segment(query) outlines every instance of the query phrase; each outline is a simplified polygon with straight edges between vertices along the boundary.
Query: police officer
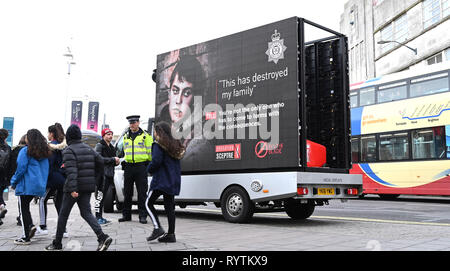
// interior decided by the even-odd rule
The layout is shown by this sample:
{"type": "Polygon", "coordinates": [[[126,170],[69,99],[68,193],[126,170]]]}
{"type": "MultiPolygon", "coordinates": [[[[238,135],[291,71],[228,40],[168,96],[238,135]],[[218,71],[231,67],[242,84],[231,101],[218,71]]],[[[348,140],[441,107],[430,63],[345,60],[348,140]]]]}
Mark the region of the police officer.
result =
{"type": "Polygon", "coordinates": [[[129,122],[129,128],[124,136],[123,145],[123,149],[125,157],[124,170],[124,200],[122,216],[118,222],[131,221],[131,211],[133,191],[133,186],[135,183],[138,195],[139,223],[147,224],[147,212],[145,207],[146,193],[148,188],[147,173],[146,169],[151,159],[151,147],[154,139],[146,132],[139,127],[139,114],[126,117],[129,122]]]}

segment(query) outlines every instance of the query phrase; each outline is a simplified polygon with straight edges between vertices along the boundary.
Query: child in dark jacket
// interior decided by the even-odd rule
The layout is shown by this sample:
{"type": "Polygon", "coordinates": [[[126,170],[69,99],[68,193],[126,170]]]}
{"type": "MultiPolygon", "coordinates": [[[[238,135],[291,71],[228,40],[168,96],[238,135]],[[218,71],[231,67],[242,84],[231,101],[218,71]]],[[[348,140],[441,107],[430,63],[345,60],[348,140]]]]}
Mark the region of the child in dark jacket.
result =
{"type": "Polygon", "coordinates": [[[147,211],[154,225],[154,229],[152,233],[146,240],[150,241],[162,236],[158,241],[163,242],[176,242],[175,233],[175,211],[174,196],[179,195],[181,182],[181,170],[180,161],[184,155],[185,149],[180,141],[173,138],[170,125],[165,122],[160,122],[155,125],[154,137],[156,139],[152,146],[152,160],[148,167],[148,172],[152,174],[153,176],[146,202],[147,211]],[[164,204],[164,208],[167,214],[168,220],[168,233],[164,235],[165,232],[162,228],[154,207],[155,201],[163,194],[164,204]]]}

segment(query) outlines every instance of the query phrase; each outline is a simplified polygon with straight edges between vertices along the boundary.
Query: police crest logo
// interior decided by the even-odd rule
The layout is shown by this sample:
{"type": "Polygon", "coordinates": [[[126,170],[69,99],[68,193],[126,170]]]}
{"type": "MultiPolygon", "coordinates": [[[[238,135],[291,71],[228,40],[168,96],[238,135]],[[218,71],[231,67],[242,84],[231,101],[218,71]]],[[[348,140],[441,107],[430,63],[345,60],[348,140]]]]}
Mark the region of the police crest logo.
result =
{"type": "Polygon", "coordinates": [[[285,52],[287,48],[284,44],[284,39],[280,39],[281,36],[275,28],[274,35],[273,33],[271,37],[272,41],[268,43],[268,50],[266,51],[266,55],[268,55],[268,62],[273,61],[276,65],[280,59],[284,59],[284,52],[285,52]]]}

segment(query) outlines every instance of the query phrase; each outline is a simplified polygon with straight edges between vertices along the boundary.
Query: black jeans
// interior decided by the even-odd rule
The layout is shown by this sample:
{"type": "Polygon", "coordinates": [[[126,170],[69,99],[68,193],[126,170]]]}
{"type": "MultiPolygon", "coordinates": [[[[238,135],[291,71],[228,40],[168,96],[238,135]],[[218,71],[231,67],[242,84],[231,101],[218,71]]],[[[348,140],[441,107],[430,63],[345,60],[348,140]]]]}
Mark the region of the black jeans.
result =
{"type": "Polygon", "coordinates": [[[57,226],[57,230],[55,240],[56,244],[61,244],[63,236],[70,213],[74,204],[77,203],[82,217],[89,225],[98,237],[102,236],[104,234],[100,226],[91,211],[91,207],[90,202],[91,192],[80,192],[78,198],[73,198],[70,193],[64,193],[63,198],[62,206],[59,214],[57,226]]]}
{"type": "Polygon", "coordinates": [[[19,210],[21,221],[23,233],[23,238],[24,236],[25,240],[29,240],[29,236],[30,230],[33,225],[32,218],[30,210],[30,202],[33,200],[34,196],[32,195],[21,195],[23,196],[18,196],[19,210]]]}
{"type": "Polygon", "coordinates": [[[95,197],[95,204],[94,206],[95,216],[97,219],[102,218],[103,213],[104,201],[104,197],[109,188],[112,184],[114,180],[113,181],[113,177],[107,177],[105,176],[103,183],[99,184],[96,186],[95,197]]]}
{"type": "Polygon", "coordinates": [[[8,188],[8,186],[0,185],[0,205],[4,204],[6,205],[6,203],[4,201],[3,195],[3,191],[7,188],[8,188]]]}
{"type": "Polygon", "coordinates": [[[145,163],[141,163],[137,165],[131,164],[127,164],[124,173],[124,196],[123,217],[127,218],[131,218],[131,212],[134,183],[136,186],[138,197],[138,203],[139,217],[146,217],[147,215],[145,204],[147,190],[148,188],[147,169],[145,163]]]}
{"type": "Polygon", "coordinates": [[[171,234],[175,233],[175,210],[174,195],[170,195],[162,191],[158,190],[152,190],[154,191],[149,191],[146,203],[148,213],[153,223],[155,229],[160,228],[161,226],[159,219],[154,208],[154,204],[159,197],[163,195],[164,204],[164,208],[167,215],[168,221],[168,233],[171,234]]]}

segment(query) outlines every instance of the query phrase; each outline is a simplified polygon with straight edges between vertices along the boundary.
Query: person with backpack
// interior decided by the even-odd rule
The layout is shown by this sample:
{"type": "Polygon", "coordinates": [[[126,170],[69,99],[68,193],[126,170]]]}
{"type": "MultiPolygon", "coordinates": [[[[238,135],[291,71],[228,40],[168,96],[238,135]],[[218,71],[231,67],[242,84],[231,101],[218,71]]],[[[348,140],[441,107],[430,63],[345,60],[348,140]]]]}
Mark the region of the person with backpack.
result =
{"type": "Polygon", "coordinates": [[[7,212],[6,205],[3,196],[3,192],[9,185],[8,171],[9,167],[9,162],[11,150],[10,146],[6,142],[6,140],[9,135],[8,131],[2,127],[0,130],[0,225],[3,224],[2,220],[5,216],[7,212]]]}
{"type": "Polygon", "coordinates": [[[176,242],[175,231],[175,209],[174,196],[180,194],[181,176],[181,170],[180,161],[183,157],[185,153],[185,148],[180,141],[173,138],[170,125],[166,122],[160,122],[155,125],[154,135],[156,140],[152,146],[152,160],[147,168],[148,172],[153,175],[146,201],[146,205],[147,211],[153,223],[154,229],[152,233],[146,240],[151,241],[159,237],[158,242],[176,242]],[[168,230],[167,235],[162,228],[155,210],[154,203],[162,194],[164,201],[164,207],[168,220],[168,230]]]}
{"type": "Polygon", "coordinates": [[[11,185],[12,189],[15,189],[15,195],[18,196],[19,208],[21,216],[23,234],[21,238],[15,240],[14,243],[20,245],[29,245],[37,229],[33,224],[32,217],[30,211],[30,203],[35,196],[42,197],[45,193],[49,169],[48,157],[51,155],[51,151],[44,136],[36,129],[32,129],[27,131],[26,140],[27,146],[22,148],[17,159],[17,169],[11,180],[11,185]]]}
{"type": "MultiPolygon", "coordinates": [[[[44,196],[40,198],[39,203],[40,224],[35,235],[48,235],[47,224],[47,203],[50,197],[53,197],[54,204],[57,212],[59,214],[61,208],[63,193],[63,188],[65,181],[65,177],[62,167],[62,151],[66,145],[61,143],[65,142],[65,135],[61,124],[57,123],[48,127],[48,139],[50,142],[49,146],[52,150],[52,154],[49,158],[49,172],[46,191],[44,196]]],[[[68,237],[67,232],[65,232],[65,237],[68,237]]]]}
{"type": "Polygon", "coordinates": [[[103,158],[89,146],[81,141],[82,136],[80,128],[76,125],[72,125],[67,129],[66,136],[68,147],[63,150],[63,162],[66,175],[66,181],[64,185],[64,194],[61,209],[58,218],[56,235],[51,244],[45,247],[45,250],[53,251],[56,250],[62,250],[62,240],[64,231],[71,211],[75,203],[78,205],[81,217],[87,222],[97,236],[98,246],[97,250],[102,251],[107,250],[113,239],[103,232],[101,227],[98,222],[92,214],[90,202],[91,194],[95,191],[96,183],[96,178],[104,178],[104,168],[103,158]]]}
{"type": "MultiPolygon", "coordinates": [[[[8,173],[8,183],[9,185],[11,179],[14,175],[16,171],[17,167],[17,160],[19,153],[22,148],[26,146],[26,134],[24,134],[20,139],[18,145],[17,145],[13,147],[10,155],[8,173]]],[[[19,213],[17,217],[16,218],[17,222],[17,226],[22,226],[21,221],[20,206],[18,201],[18,207],[19,213]]]]}

